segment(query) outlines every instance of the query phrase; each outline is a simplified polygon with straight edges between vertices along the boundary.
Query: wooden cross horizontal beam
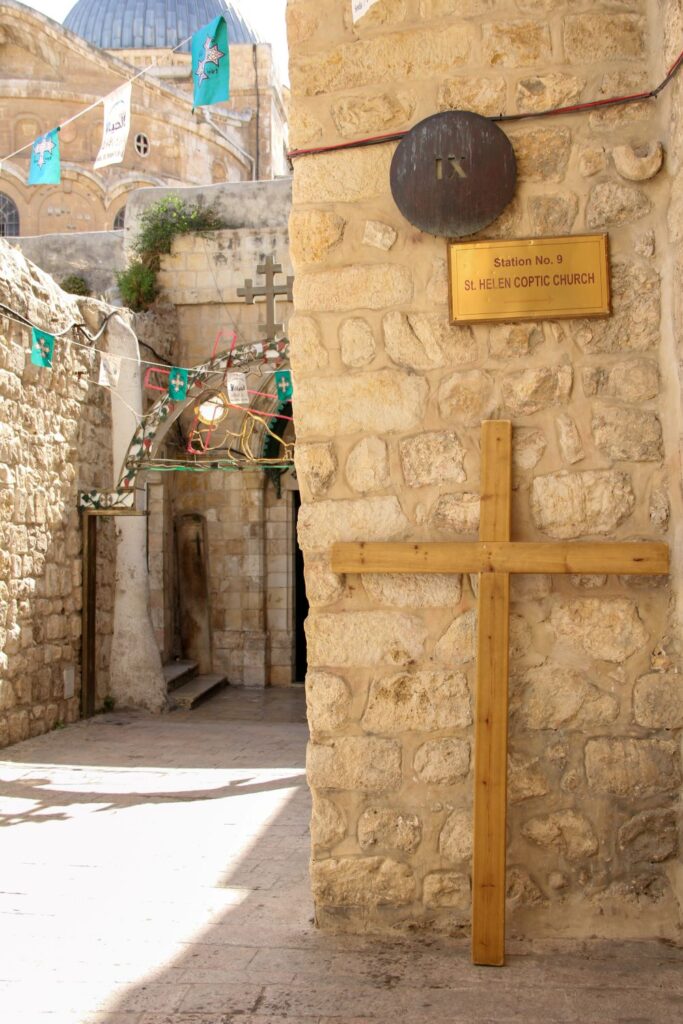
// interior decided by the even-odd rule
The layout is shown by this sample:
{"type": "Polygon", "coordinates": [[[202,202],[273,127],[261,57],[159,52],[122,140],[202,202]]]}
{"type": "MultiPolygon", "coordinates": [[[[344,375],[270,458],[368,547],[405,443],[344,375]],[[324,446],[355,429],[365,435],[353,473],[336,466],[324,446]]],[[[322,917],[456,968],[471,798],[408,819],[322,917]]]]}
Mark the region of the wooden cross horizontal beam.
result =
{"type": "Polygon", "coordinates": [[[657,575],[669,573],[669,549],[667,544],[647,542],[584,543],[576,542],[507,542],[431,543],[409,545],[404,543],[336,543],[332,549],[331,568],[336,573],[477,573],[503,572],[513,574],[536,573],[657,575]]]}

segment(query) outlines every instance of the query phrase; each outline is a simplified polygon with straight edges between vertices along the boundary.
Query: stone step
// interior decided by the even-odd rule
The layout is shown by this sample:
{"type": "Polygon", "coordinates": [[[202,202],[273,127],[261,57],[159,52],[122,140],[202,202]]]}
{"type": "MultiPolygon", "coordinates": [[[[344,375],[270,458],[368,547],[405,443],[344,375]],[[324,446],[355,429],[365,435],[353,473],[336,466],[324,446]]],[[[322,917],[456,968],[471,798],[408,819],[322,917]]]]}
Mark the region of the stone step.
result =
{"type": "Polygon", "coordinates": [[[169,704],[171,709],[179,709],[190,710],[201,701],[228,684],[227,678],[223,675],[216,673],[196,676],[169,694],[169,704]]]}
{"type": "Polygon", "coordinates": [[[178,660],[162,666],[167,686],[167,693],[173,691],[187,683],[195,677],[198,667],[198,663],[190,660],[178,660]]]}

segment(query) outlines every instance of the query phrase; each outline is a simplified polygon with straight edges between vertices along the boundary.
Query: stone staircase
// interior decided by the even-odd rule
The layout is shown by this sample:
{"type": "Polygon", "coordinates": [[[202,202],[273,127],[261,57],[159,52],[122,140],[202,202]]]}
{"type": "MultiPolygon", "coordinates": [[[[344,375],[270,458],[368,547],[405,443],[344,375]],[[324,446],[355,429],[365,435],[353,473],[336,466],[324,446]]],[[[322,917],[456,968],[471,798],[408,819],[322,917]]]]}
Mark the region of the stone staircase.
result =
{"type": "Polygon", "coordinates": [[[167,685],[169,709],[173,710],[177,709],[190,710],[206,698],[228,684],[226,676],[216,673],[197,675],[198,663],[187,660],[179,660],[165,665],[163,669],[167,685]]]}

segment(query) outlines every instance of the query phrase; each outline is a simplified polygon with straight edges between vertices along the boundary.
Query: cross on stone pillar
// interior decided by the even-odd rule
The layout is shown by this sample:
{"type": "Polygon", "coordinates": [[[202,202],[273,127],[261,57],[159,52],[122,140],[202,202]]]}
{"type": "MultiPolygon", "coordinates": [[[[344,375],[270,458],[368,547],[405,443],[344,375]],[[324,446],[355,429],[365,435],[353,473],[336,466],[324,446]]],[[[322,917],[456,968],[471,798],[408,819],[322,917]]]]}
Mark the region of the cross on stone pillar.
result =
{"type": "Polygon", "coordinates": [[[332,550],[332,571],[339,573],[479,573],[477,670],[475,728],[474,837],[472,884],[472,959],[475,964],[499,966],[505,962],[505,934],[509,614],[509,581],[511,573],[626,574],[668,574],[669,553],[667,544],[640,542],[511,542],[510,538],[512,454],[512,424],[507,421],[482,422],[482,440],[480,541],[472,543],[336,543],[332,550]]]}
{"type": "Polygon", "coordinates": [[[293,296],[292,290],[294,278],[288,275],[286,284],[274,285],[275,276],[283,273],[281,265],[274,262],[272,255],[268,255],[263,263],[257,267],[257,274],[265,276],[266,282],[264,286],[254,287],[252,279],[246,279],[244,288],[237,289],[237,296],[245,298],[245,303],[252,305],[256,297],[266,297],[266,325],[259,325],[266,333],[266,340],[274,341],[278,333],[282,333],[284,329],[283,323],[275,323],[275,304],[277,296],[286,296],[288,302],[293,302],[293,296]]]}

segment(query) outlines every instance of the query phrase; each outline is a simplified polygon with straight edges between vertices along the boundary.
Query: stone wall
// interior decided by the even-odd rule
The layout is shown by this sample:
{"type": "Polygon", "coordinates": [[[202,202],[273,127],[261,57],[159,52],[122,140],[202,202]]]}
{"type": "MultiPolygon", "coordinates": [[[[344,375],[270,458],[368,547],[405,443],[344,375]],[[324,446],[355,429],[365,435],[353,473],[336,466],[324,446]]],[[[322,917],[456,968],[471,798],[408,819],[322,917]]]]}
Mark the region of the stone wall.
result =
{"type": "MultiPolygon", "coordinates": [[[[514,421],[514,538],[665,539],[674,549],[673,580],[530,576],[515,578],[512,591],[508,887],[510,931],[527,936],[677,935],[683,889],[678,865],[683,701],[678,650],[681,522],[679,357],[670,317],[674,293],[667,223],[672,169],[662,151],[681,146],[668,132],[668,99],[506,127],[519,163],[518,197],[483,237],[524,237],[588,231],[610,234],[614,311],[610,319],[469,327],[449,327],[445,241],[417,232],[398,212],[388,188],[392,143],[296,159],[290,241],[297,276],[290,334],[296,383],[297,469],[304,501],[300,525],[312,611],[308,623],[309,780],[314,794],[312,881],[319,924],[346,929],[427,928],[454,932],[469,925],[476,580],[443,577],[339,577],[330,572],[329,549],[334,540],[473,539],[478,527],[480,421],[501,416],[514,421]]],[[[329,145],[410,126],[435,111],[524,112],[640,90],[664,77],[663,26],[668,19],[670,60],[680,45],[680,5],[632,0],[576,3],[532,0],[380,0],[354,28],[348,3],[337,0],[289,0],[293,145],[329,145]]]]}
{"type": "MultiPolygon", "coordinates": [[[[57,340],[52,370],[38,369],[30,364],[31,332],[0,313],[0,688],[0,748],[79,718],[80,672],[82,535],[77,503],[78,490],[112,486],[110,395],[90,382],[95,372],[93,354],[57,340]]],[[[96,331],[109,309],[93,300],[78,300],[61,292],[53,281],[0,238],[0,301],[48,331],[57,332],[75,321],[96,331]]],[[[98,646],[98,706],[108,691],[109,652],[113,628],[114,574],[116,562],[113,520],[99,527],[98,646]]],[[[70,331],[66,339],[82,342],[84,337],[70,331]]]]}
{"type": "Polygon", "coordinates": [[[124,270],[126,265],[122,231],[94,231],[85,232],[24,237],[12,239],[12,243],[30,260],[56,279],[58,283],[73,274],[83,277],[93,295],[112,300],[118,292],[115,272],[124,270]]]}

